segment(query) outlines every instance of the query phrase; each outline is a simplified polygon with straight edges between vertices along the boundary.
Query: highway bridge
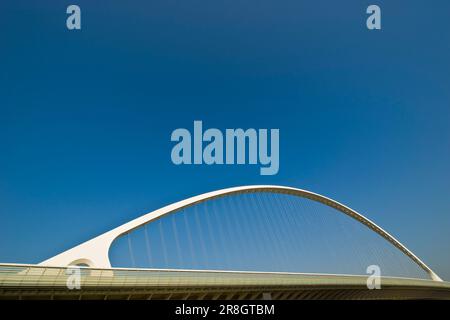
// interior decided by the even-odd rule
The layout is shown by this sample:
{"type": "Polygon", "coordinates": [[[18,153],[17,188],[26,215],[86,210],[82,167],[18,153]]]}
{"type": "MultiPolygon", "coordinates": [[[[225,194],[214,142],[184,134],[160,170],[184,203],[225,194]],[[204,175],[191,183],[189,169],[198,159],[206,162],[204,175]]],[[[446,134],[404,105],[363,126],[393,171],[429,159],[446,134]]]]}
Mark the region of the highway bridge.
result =
{"type": "Polygon", "coordinates": [[[0,264],[0,299],[233,299],[450,299],[450,283],[444,281],[416,255],[389,233],[358,212],[330,198],[305,190],[288,187],[260,185],[229,188],[211,192],[183,200],[146,214],[46,260],[37,265],[13,264],[0,264]],[[368,284],[369,275],[364,273],[369,265],[380,267],[380,289],[370,289],[368,284]],[[121,267],[112,262],[113,246],[124,238],[125,255],[117,255],[117,262],[127,264],[121,267]],[[370,234],[366,243],[355,237],[361,231],[353,225],[346,230],[340,219],[349,220],[370,234]],[[323,214],[321,207],[329,211],[319,221],[323,224],[331,221],[331,226],[313,226],[311,219],[323,214]],[[137,238],[131,235],[141,229],[143,244],[137,249],[132,247],[137,238]],[[315,239],[307,241],[301,234],[309,231],[315,239]],[[309,202],[306,207],[296,202],[300,200],[309,202]],[[70,286],[76,275],[77,287],[70,286]],[[218,211],[219,201],[223,201],[223,209],[218,211]],[[372,247],[377,242],[388,247],[372,247]],[[353,267],[363,254],[368,255],[353,267]],[[315,244],[324,242],[321,248],[315,244]]]}

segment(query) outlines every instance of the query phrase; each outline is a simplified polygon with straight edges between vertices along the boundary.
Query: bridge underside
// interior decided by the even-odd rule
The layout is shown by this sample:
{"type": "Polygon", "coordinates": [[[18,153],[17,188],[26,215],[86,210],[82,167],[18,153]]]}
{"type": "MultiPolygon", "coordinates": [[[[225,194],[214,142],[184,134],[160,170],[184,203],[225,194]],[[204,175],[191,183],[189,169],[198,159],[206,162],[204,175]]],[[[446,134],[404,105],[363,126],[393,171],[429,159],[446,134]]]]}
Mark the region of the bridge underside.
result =
{"type": "Polygon", "coordinates": [[[89,288],[76,291],[50,287],[42,288],[1,288],[0,293],[0,300],[6,299],[11,300],[28,300],[32,299],[53,300],[167,300],[171,299],[182,300],[264,300],[268,299],[277,300],[314,300],[333,299],[340,300],[363,299],[369,300],[376,299],[394,299],[398,300],[421,299],[450,299],[450,290],[445,290],[433,288],[413,287],[387,287],[380,290],[369,290],[363,287],[355,287],[335,286],[285,287],[270,286],[266,287],[252,286],[254,287],[236,287],[232,288],[226,287],[186,287],[182,288],[164,287],[158,288],[150,287],[137,289],[132,287],[114,288],[109,287],[89,288]]]}
{"type": "Polygon", "coordinates": [[[199,271],[132,269],[96,269],[86,268],[81,271],[80,289],[69,290],[67,286],[69,276],[66,268],[16,265],[0,265],[0,299],[127,299],[183,299],[206,300],[219,299],[223,300],[258,299],[370,299],[450,299],[450,283],[426,280],[399,278],[381,278],[381,289],[369,290],[366,285],[366,276],[329,275],[243,272],[199,271]]]}

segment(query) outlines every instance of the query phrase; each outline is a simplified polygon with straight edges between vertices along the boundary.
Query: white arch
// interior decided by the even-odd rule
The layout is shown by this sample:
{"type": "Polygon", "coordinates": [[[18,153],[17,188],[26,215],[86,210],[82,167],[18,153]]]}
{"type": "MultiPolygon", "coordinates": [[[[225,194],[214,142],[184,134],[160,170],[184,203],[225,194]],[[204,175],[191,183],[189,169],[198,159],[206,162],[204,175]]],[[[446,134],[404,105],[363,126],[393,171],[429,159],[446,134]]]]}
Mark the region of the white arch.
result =
{"type": "Polygon", "coordinates": [[[72,265],[79,260],[88,261],[90,267],[103,268],[111,268],[108,254],[110,246],[116,238],[128,232],[163,216],[189,206],[215,198],[227,195],[254,192],[270,192],[288,194],[310,199],[332,207],[358,221],[366,226],[380,235],[400,250],[424,270],[428,273],[431,278],[436,281],[442,281],[440,277],[418,257],[391,235],[373,222],[354,210],[336,201],[316,193],[305,190],[290,187],[270,185],[256,185],[254,186],[245,186],[235,187],[209,192],[174,203],[139,217],[68,250],[40,263],[40,265],[51,266],[65,266],[72,265]]]}

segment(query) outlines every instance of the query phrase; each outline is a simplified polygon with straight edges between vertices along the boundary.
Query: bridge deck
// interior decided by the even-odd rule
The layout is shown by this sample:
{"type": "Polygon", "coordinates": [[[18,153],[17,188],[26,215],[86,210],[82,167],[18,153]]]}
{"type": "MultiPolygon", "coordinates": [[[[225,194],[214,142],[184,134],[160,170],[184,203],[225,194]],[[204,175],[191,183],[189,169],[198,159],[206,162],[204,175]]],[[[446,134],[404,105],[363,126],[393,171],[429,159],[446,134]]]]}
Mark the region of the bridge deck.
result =
{"type": "Polygon", "coordinates": [[[189,270],[133,269],[114,268],[110,269],[81,268],[80,289],[69,290],[66,285],[70,275],[67,268],[12,264],[0,264],[0,299],[143,299],[260,299],[264,296],[274,299],[434,299],[450,299],[450,283],[418,279],[383,277],[381,281],[382,290],[368,290],[366,284],[367,276],[290,273],[273,273],[257,272],[189,270]]]}

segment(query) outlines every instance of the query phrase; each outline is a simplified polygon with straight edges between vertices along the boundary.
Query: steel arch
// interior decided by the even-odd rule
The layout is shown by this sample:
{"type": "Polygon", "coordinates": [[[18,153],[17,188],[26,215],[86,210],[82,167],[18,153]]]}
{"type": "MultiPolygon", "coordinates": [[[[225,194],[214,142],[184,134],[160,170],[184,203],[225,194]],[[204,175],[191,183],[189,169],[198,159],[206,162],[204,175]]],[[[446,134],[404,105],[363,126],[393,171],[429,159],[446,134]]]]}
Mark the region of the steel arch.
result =
{"type": "Polygon", "coordinates": [[[76,264],[77,261],[88,261],[91,267],[102,268],[110,268],[111,266],[108,254],[110,246],[116,238],[163,216],[193,205],[219,197],[235,194],[262,192],[268,192],[288,194],[306,198],[324,204],[337,210],[356,220],[381,236],[388,241],[406,255],[424,270],[428,273],[432,280],[439,281],[443,281],[440,277],[418,257],[393,236],[366,217],[354,210],[332,199],[316,193],[301,189],[286,186],[266,185],[256,185],[252,186],[245,186],[233,187],[210,192],[199,195],[171,204],[141,216],[83,243],[59,254],[40,263],[40,265],[51,266],[66,266],[76,264]]]}

